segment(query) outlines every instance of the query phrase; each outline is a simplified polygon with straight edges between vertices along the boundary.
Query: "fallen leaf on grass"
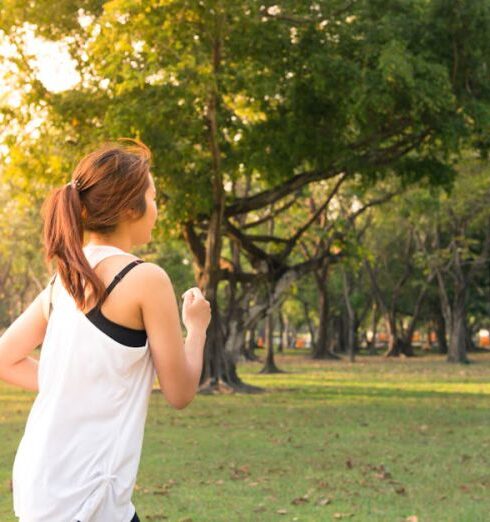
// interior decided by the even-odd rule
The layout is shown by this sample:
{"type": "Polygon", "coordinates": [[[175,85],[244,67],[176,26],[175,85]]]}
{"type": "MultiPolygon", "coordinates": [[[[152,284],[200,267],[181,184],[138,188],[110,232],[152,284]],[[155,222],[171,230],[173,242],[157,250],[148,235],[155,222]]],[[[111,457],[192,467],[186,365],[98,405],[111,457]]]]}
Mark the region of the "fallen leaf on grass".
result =
{"type": "Polygon", "coordinates": [[[249,469],[249,465],[244,465],[240,467],[231,467],[231,473],[230,478],[233,480],[238,480],[243,479],[248,476],[250,475],[249,469]]]}
{"type": "Polygon", "coordinates": [[[405,522],[418,522],[418,517],[415,515],[414,515],[407,517],[405,520],[405,522]]]}
{"type": "Polygon", "coordinates": [[[353,517],[354,515],[354,513],[334,513],[333,517],[336,519],[346,518],[349,517],[353,517]]]}
{"type": "Polygon", "coordinates": [[[289,512],[285,509],[280,509],[276,511],[277,514],[284,515],[288,513],[289,512]]]}
{"type": "Polygon", "coordinates": [[[176,481],[172,479],[168,479],[170,480],[163,484],[157,484],[154,486],[155,488],[152,492],[152,494],[157,495],[167,495],[169,494],[169,490],[175,485],[176,481]]]}
{"type": "Polygon", "coordinates": [[[327,498],[321,498],[317,500],[316,504],[319,506],[323,506],[327,505],[331,503],[331,499],[327,498]]]}
{"type": "Polygon", "coordinates": [[[291,504],[296,505],[300,505],[308,502],[309,500],[309,495],[307,494],[304,495],[296,498],[291,501],[291,504]]]}
{"type": "Polygon", "coordinates": [[[268,468],[267,472],[270,473],[288,474],[288,470],[283,468],[277,467],[275,468],[268,468]]]}
{"type": "Polygon", "coordinates": [[[372,470],[378,472],[373,475],[377,478],[383,480],[390,478],[392,478],[392,476],[390,472],[386,470],[385,466],[382,464],[378,466],[368,465],[367,467],[372,470]]]}

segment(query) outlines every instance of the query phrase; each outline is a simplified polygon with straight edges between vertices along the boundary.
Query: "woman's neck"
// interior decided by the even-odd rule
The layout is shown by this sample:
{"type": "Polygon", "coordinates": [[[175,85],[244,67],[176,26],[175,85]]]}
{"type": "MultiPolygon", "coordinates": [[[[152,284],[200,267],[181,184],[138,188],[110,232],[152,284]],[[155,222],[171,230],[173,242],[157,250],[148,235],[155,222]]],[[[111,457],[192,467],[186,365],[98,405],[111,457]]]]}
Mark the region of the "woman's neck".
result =
{"type": "Polygon", "coordinates": [[[114,238],[95,236],[89,236],[86,241],[85,246],[93,245],[96,246],[112,246],[122,250],[126,252],[130,252],[132,246],[129,238],[114,238]]]}

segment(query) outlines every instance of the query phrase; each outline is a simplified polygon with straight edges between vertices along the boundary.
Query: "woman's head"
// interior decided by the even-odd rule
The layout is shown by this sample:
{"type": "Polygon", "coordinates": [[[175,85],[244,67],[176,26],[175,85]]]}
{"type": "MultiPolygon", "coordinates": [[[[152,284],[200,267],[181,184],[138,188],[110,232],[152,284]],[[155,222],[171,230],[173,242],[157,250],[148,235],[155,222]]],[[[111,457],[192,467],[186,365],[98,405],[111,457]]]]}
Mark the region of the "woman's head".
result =
{"type": "Polygon", "coordinates": [[[156,205],[153,200],[155,188],[150,171],[151,151],[142,143],[135,140],[125,140],[122,142],[105,144],[82,158],[74,170],[71,182],[53,191],[48,197],[43,206],[45,255],[48,262],[55,258],[59,275],[65,287],[74,298],[80,309],[85,308],[85,282],[90,286],[96,302],[100,303],[105,291],[105,287],[87,262],[82,250],[84,231],[107,237],[119,232],[127,235],[131,245],[138,245],[146,243],[151,240],[151,231],[156,219],[156,205]]]}

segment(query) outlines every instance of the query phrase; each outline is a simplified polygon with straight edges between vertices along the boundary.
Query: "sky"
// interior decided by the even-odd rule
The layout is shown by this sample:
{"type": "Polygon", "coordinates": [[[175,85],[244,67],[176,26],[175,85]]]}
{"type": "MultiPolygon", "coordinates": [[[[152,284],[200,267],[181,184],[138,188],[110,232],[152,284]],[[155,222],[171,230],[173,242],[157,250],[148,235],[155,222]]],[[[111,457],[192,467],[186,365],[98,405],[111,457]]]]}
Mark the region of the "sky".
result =
{"type": "MultiPolygon", "coordinates": [[[[34,57],[29,61],[36,72],[36,76],[49,91],[58,92],[70,88],[81,80],[76,68],[75,62],[70,57],[66,45],[59,42],[51,42],[35,36],[32,28],[26,28],[25,51],[34,57]]],[[[17,107],[20,101],[19,93],[12,88],[6,75],[12,68],[8,61],[9,57],[15,56],[17,50],[5,40],[0,40],[0,99],[17,107]]]]}

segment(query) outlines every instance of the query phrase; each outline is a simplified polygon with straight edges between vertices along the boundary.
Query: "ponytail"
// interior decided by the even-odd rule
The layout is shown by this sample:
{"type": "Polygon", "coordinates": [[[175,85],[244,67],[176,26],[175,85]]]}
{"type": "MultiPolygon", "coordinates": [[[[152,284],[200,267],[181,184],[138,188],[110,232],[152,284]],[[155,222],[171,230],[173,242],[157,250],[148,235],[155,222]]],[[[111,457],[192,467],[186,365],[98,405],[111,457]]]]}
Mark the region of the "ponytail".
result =
{"type": "Polygon", "coordinates": [[[85,280],[91,286],[96,303],[99,303],[105,292],[105,287],[89,264],[82,249],[83,245],[82,208],[79,193],[73,183],[69,183],[63,187],[54,189],[42,206],[42,212],[44,220],[43,238],[45,247],[45,258],[48,263],[55,258],[58,273],[63,285],[74,298],[79,309],[84,309],[87,304],[85,293],[85,280]]]}

